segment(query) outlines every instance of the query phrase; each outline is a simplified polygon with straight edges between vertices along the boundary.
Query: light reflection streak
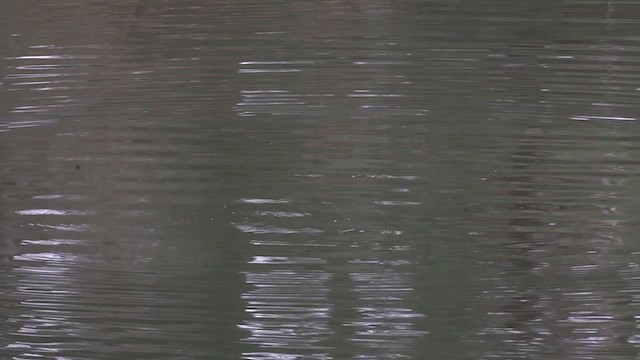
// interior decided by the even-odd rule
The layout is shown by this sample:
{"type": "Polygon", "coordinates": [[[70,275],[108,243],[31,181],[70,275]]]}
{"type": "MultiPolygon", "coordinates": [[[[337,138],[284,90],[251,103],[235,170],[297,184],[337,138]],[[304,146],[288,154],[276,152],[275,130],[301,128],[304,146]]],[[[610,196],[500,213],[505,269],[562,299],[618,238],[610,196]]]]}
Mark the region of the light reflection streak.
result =
{"type": "MultiPolygon", "coordinates": [[[[361,247],[357,247],[342,266],[327,268],[331,261],[323,256],[305,256],[295,255],[289,250],[283,250],[271,255],[255,255],[246,263],[252,267],[245,275],[246,282],[252,288],[242,294],[242,298],[246,303],[244,310],[249,317],[237,326],[249,333],[243,341],[259,346],[262,350],[273,349],[273,351],[258,353],[267,358],[277,358],[282,354],[292,354],[292,350],[304,352],[302,358],[323,358],[324,344],[337,336],[348,343],[354,355],[365,357],[373,351],[391,351],[397,355],[410,349],[422,337],[428,335],[427,331],[416,329],[416,323],[425,317],[406,305],[413,292],[411,284],[413,274],[397,271],[401,267],[413,264],[410,260],[392,259],[361,258],[369,252],[361,247]],[[350,298],[349,305],[342,303],[342,298],[350,298]],[[352,313],[348,318],[337,313],[352,313]],[[340,319],[334,324],[331,319],[340,319]]],[[[323,242],[288,240],[280,235],[291,233],[273,225],[260,224],[259,229],[280,229],[276,231],[256,231],[256,225],[240,227],[236,224],[237,229],[260,237],[251,241],[256,248],[270,253],[278,248],[293,249],[309,246],[324,245],[318,249],[337,249],[336,245],[323,242]]],[[[269,205],[287,207],[290,202],[256,201],[244,201],[238,202],[253,207],[269,205]]],[[[246,212],[262,217],[269,215],[275,220],[288,210],[275,208],[267,212],[256,211],[246,212]]],[[[381,176],[382,180],[414,180],[414,177],[381,176]]],[[[364,236],[358,231],[352,232],[338,231],[341,236],[364,236]]],[[[384,230],[384,236],[398,236],[402,231],[384,230]]],[[[245,359],[254,358],[256,353],[244,353],[245,359]]],[[[400,245],[397,250],[407,250],[400,245]]],[[[303,221],[306,217],[296,217],[303,221]]]]}
{"type": "Polygon", "coordinates": [[[18,210],[14,212],[18,215],[32,216],[53,215],[68,216],[91,215],[95,215],[97,212],[90,210],[69,210],[47,209],[26,209],[24,210],[18,210]]]}

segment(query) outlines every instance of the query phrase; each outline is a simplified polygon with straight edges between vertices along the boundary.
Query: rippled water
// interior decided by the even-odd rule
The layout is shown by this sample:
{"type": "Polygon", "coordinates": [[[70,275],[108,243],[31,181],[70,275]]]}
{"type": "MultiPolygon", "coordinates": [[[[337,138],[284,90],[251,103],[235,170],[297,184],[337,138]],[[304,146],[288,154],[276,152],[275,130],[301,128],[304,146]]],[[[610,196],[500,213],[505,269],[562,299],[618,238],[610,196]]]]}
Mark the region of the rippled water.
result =
{"type": "Polygon", "coordinates": [[[0,327],[0,357],[10,359],[635,359],[640,346],[640,209],[638,183],[640,171],[640,8],[635,1],[447,1],[329,0],[269,1],[136,0],[46,1],[4,1],[0,15],[0,327]]]}

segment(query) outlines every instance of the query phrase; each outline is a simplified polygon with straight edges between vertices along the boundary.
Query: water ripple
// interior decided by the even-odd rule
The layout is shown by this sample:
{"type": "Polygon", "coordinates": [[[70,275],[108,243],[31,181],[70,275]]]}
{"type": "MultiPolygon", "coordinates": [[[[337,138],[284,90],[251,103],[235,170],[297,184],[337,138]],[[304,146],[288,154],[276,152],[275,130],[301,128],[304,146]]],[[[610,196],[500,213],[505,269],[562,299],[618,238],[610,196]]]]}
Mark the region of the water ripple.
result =
{"type": "Polygon", "coordinates": [[[139,359],[431,359],[635,358],[638,352],[640,281],[636,182],[640,169],[637,127],[640,44],[636,5],[629,1],[385,1],[284,1],[207,2],[202,0],[118,1],[95,0],[77,7],[69,2],[8,2],[1,13],[0,142],[0,301],[4,321],[0,323],[0,351],[8,359],[98,359],[108,357],[139,359]]]}

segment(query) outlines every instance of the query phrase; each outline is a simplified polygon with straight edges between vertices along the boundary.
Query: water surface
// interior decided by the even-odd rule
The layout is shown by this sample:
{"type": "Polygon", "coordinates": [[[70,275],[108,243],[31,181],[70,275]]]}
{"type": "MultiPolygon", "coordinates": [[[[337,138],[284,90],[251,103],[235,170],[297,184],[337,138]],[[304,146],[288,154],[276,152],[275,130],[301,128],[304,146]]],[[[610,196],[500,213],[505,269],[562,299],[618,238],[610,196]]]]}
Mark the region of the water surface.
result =
{"type": "Polygon", "coordinates": [[[640,55],[640,10],[635,2],[625,1],[283,1],[210,2],[199,0],[46,1],[5,1],[0,16],[0,284],[0,355],[9,359],[635,359],[640,343],[640,252],[638,215],[640,55]]]}

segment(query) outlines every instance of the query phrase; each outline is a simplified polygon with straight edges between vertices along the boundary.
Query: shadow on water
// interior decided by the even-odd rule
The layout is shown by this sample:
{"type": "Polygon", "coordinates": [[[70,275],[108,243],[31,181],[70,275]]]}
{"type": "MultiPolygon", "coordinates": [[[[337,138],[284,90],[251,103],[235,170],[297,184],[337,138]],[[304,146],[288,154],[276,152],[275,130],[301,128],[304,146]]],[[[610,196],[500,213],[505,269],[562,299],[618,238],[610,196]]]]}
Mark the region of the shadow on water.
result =
{"type": "MultiPolygon", "coordinates": [[[[482,227],[501,229],[488,233],[495,243],[499,261],[492,260],[486,263],[498,271],[496,275],[487,279],[492,285],[487,297],[503,305],[488,311],[490,325],[477,333],[483,337],[499,339],[494,349],[486,353],[486,357],[530,358],[531,354],[544,358],[546,353],[571,358],[589,358],[603,353],[628,354],[635,352],[637,340],[633,335],[636,324],[632,309],[635,303],[633,275],[637,266],[629,255],[637,251],[629,236],[628,227],[637,226],[630,201],[636,192],[627,177],[637,171],[635,161],[626,161],[636,150],[634,129],[615,109],[605,116],[594,116],[589,119],[621,119],[617,122],[604,121],[559,123],[542,110],[536,116],[542,120],[539,126],[527,128],[519,137],[515,148],[496,176],[498,187],[491,202],[498,207],[483,215],[490,223],[482,227]]],[[[583,121],[588,119],[572,117],[583,121]]]]}

